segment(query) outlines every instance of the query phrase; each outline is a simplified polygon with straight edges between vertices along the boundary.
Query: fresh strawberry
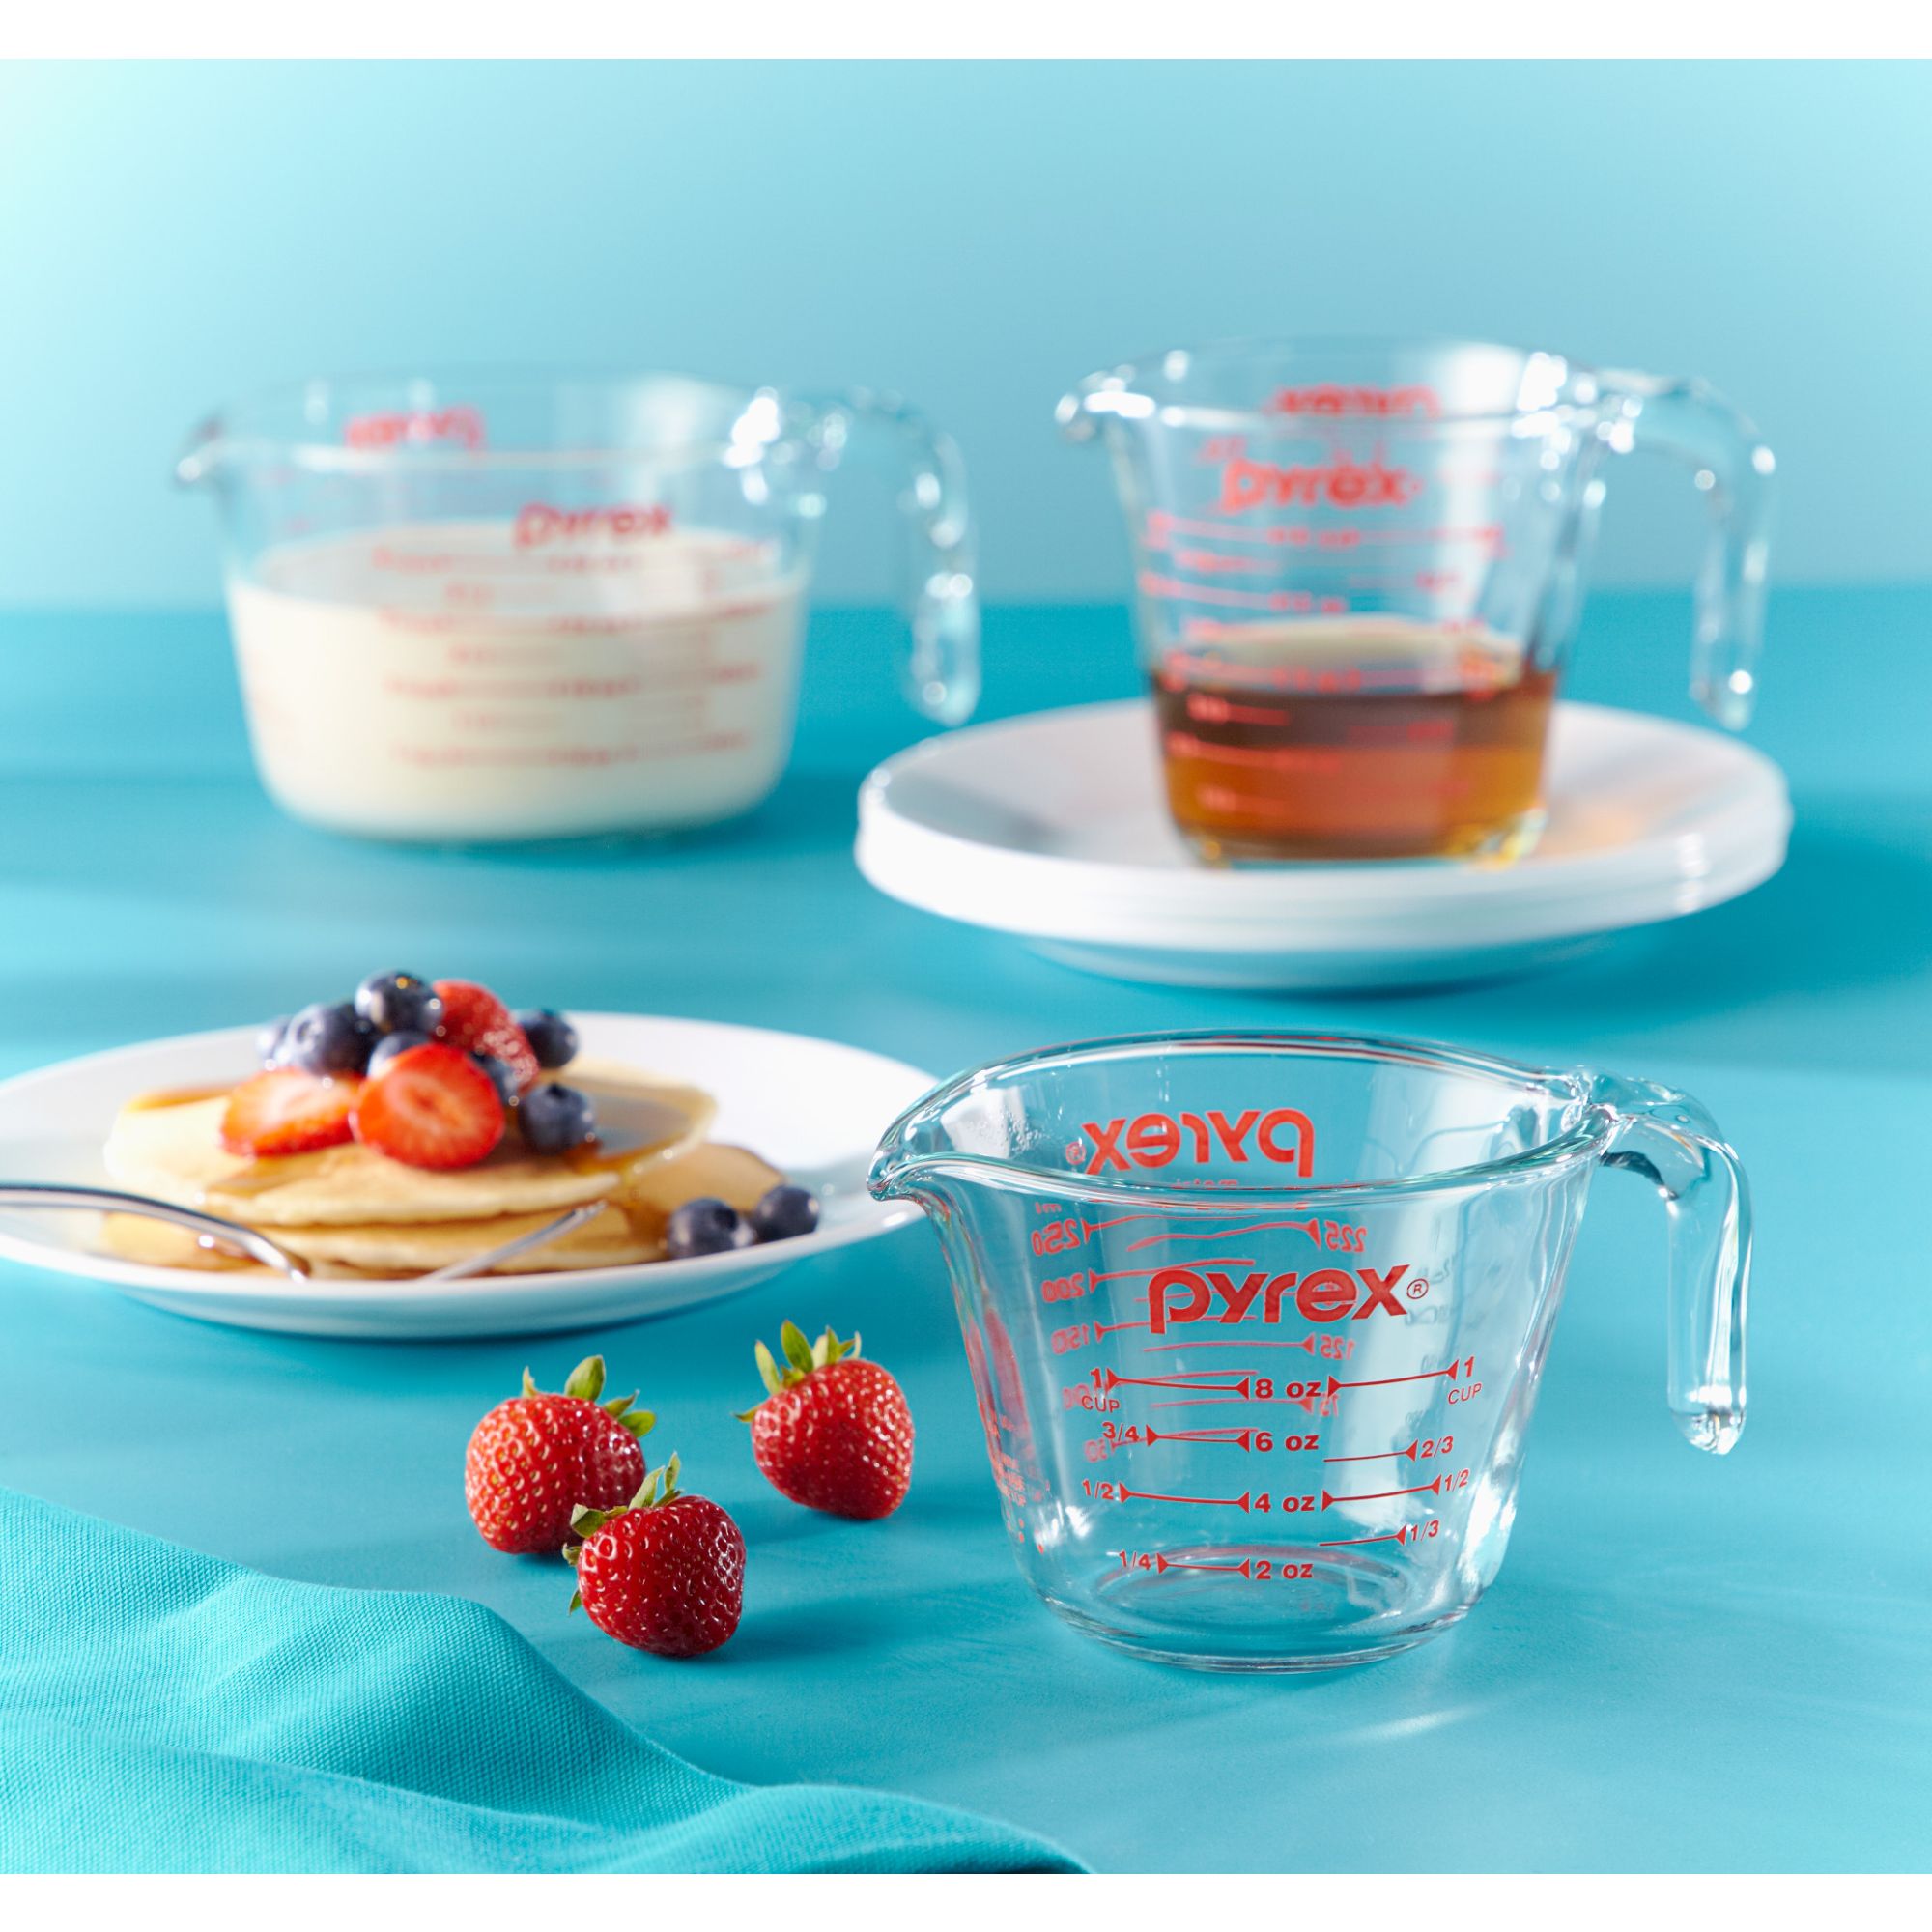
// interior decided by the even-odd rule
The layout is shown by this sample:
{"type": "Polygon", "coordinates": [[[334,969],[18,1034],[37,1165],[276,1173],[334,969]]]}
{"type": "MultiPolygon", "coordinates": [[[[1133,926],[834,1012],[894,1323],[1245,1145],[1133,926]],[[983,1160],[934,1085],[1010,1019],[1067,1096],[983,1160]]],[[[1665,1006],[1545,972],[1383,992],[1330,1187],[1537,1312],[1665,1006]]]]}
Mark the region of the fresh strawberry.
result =
{"type": "Polygon", "coordinates": [[[599,1401],[606,1378],[604,1358],[595,1355],[577,1365],[560,1395],[539,1391],[526,1368],[522,1394],[500,1403],[475,1427],[466,1455],[465,1491],[469,1510],[485,1541],[498,1550],[516,1553],[558,1552],[570,1538],[572,1510],[581,1505],[608,1508],[631,1498],[644,1479],[644,1459],[638,1440],[654,1426],[655,1416],[630,1407],[635,1396],[599,1401]]]}
{"type": "Polygon", "coordinates": [[[579,1508],[571,1523],[580,1540],[564,1551],[577,1570],[578,1587],[569,1607],[583,1607],[596,1628],[629,1646],[669,1657],[696,1657],[727,1641],[741,1621],[745,1540],[730,1516],[712,1500],[678,1492],[679,1459],[673,1454],[665,1468],[651,1472],[630,1504],[611,1509],[579,1508]]]}
{"type": "Polygon", "coordinates": [[[753,1453],[759,1468],[781,1492],[796,1502],[839,1516],[867,1520],[887,1517],[902,1503],[909,1487],[914,1442],[913,1423],[903,1392],[894,1377],[875,1362],[858,1359],[859,1338],[843,1344],[829,1327],[814,1345],[789,1321],[781,1328],[782,1368],[761,1341],[754,1352],[769,1397],[738,1418],[752,1423],[753,1453]]]}
{"type": "Polygon", "coordinates": [[[462,1169],[482,1160],[499,1142],[505,1129],[505,1109],[490,1075],[465,1053],[452,1046],[432,1042],[405,1050],[384,1064],[378,1075],[364,1084],[353,1115],[354,1137],[395,1160],[425,1169],[462,1169]]]}
{"type": "Polygon", "coordinates": [[[261,1071],[233,1090],[219,1127],[220,1143],[231,1153],[258,1156],[289,1155],[343,1144],[353,1139],[353,1116],[365,1082],[355,1076],[321,1077],[291,1068],[261,1071]]]}
{"type": "Polygon", "coordinates": [[[435,991],[443,1003],[443,1016],[436,1031],[437,1038],[465,1052],[497,1057],[510,1067],[518,1094],[529,1090],[542,1068],[528,1039],[500,1000],[487,988],[473,982],[451,980],[435,981],[435,991]]]}

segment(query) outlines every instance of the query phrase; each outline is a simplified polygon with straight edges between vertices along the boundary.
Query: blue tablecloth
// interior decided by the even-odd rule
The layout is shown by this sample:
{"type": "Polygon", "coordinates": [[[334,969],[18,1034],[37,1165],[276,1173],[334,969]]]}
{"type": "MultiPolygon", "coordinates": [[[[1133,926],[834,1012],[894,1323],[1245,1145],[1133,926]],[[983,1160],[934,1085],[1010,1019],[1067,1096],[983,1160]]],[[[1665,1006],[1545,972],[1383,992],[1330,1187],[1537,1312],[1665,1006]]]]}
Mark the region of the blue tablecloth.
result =
{"type": "Polygon", "coordinates": [[[1009,1828],[886,1794],[792,1783],[750,1788],[704,1774],[638,1735],[558,1676],[499,1616],[450,1595],[348,1590],[266,1577],[46,1503],[0,1492],[0,1871],[1037,1871],[1068,1868],[1065,1857],[1009,1828]]]}
{"type": "MultiPolygon", "coordinates": [[[[562,1614],[555,1569],[490,1553],[463,1513],[459,1463],[469,1427],[530,1364],[552,1383],[583,1350],[577,1340],[383,1347],[270,1338],[168,1319],[88,1285],[0,1266],[0,1483],[294,1579],[469,1596],[502,1614],[576,1685],[679,1755],[727,1779],[875,1785],[1010,1820],[1105,1869],[1918,1867],[1932,1855],[1932,1537],[1919,1471],[1932,1357],[1919,1226],[1932,1104],[1931,591],[1786,592],[1775,598],[1759,743],[1791,774],[1800,822],[1785,873],[1738,904],[1612,945],[1563,972],[1478,988],[1346,1002],[1189,992],[1093,980],[875,896],[849,865],[854,788],[869,761],[918,734],[887,694],[885,619],[833,613],[815,625],[799,760],[777,798],[746,826],[661,849],[440,855],[339,842],[282,820],[251,785],[219,621],[205,615],[12,616],[0,623],[0,1073],[99,1046],[270,1013],[390,963],[472,972],[521,1000],[693,1014],[822,1033],[944,1070],[1053,1038],[1169,1026],[1326,1023],[1431,1035],[1549,1062],[1584,1060],[1687,1086],[1708,1102],[1753,1170],[1761,1217],[1748,1431],[1732,1458],[1702,1460],[1680,1443],[1662,1406],[1662,1215],[1640,1183],[1605,1177],[1572,1271],[1503,1575],[1471,1620],[1443,1639],[1372,1669],[1295,1680],[1199,1676],[1135,1662],[1063,1630],[1027,1594],[1007,1553],[950,1303],[929,1234],[916,1227],[716,1307],[595,1336],[623,1387],[638,1381],[747,1532],[753,1579],[740,1635],[696,1668],[639,1659],[562,1614]],[[886,1525],[851,1525],[793,1509],[761,1483],[732,1411],[757,1393],[750,1344],[785,1317],[855,1327],[906,1382],[921,1433],[912,1498],[886,1525]]],[[[993,613],[989,714],[1132,691],[1123,613],[1074,610],[993,613]]],[[[1592,605],[1575,695],[1679,714],[1687,611],[1677,598],[1626,596],[1592,605]]]]}

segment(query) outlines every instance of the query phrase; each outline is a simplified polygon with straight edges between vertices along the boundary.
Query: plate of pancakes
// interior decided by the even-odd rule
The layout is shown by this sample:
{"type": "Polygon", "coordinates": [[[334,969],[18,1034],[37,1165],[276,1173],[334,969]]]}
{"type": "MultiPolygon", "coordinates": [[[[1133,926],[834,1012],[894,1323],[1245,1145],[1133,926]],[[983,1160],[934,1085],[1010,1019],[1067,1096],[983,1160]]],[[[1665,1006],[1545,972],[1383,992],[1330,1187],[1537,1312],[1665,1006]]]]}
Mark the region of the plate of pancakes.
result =
{"type": "Polygon", "coordinates": [[[230,1091],[258,1068],[254,1027],[173,1037],[87,1056],[0,1082],[0,1179],[122,1189],[245,1224],[301,1260],[309,1278],[293,1282],[255,1262],[213,1249],[186,1229],[141,1216],[0,1208],[0,1255],[37,1267],[88,1277],[170,1312],[235,1325],[311,1335],[404,1339],[547,1332],[644,1318],[727,1295],[817,1255],[875,1236],[919,1215],[913,1204],[872,1202],[864,1181],[880,1132],[936,1082],[926,1071],[821,1038],[724,1024],[632,1014],[569,1014],[582,1045],[569,1079],[595,1103],[599,1140],[564,1153],[538,1153],[511,1137],[474,1166],[440,1171],[409,1166],[358,1143],[270,1158],[228,1152],[218,1132],[230,1091]],[[813,1233],[720,1253],[668,1259],[664,1233],[681,1202],[713,1196],[743,1211],[781,1180],[811,1190],[822,1208],[813,1233]],[[592,1206],[597,1209],[559,1236],[503,1259],[491,1272],[446,1281],[425,1277],[592,1206]]]}

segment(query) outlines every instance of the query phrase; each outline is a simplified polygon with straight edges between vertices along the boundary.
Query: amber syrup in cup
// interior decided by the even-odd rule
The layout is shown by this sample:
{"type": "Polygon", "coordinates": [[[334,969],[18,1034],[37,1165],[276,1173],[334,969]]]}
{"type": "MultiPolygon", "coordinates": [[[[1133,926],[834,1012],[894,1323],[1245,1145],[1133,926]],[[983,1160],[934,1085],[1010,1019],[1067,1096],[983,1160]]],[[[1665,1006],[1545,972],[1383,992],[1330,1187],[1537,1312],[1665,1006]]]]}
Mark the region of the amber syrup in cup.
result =
{"type": "Polygon", "coordinates": [[[1537,668],[1521,644],[1482,632],[1384,620],[1217,627],[1213,649],[1168,653],[1153,680],[1169,808],[1179,830],[1209,863],[1520,856],[1542,828],[1540,790],[1557,670],[1537,668]]]}

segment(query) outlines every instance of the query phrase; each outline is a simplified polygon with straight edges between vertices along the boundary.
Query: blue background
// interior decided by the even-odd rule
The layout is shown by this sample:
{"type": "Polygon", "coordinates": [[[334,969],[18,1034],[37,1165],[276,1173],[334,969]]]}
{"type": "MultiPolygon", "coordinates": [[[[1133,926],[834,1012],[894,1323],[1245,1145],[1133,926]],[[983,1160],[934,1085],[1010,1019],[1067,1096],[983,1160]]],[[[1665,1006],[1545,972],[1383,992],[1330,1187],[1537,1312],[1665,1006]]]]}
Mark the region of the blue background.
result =
{"type": "MultiPolygon", "coordinates": [[[[897,386],[958,436],[984,520],[984,586],[992,599],[1118,598],[1126,563],[1111,491],[1097,456],[1060,445],[1050,415],[1061,390],[1092,368],[1176,341],[1297,330],[1440,331],[1533,342],[1586,359],[1708,376],[1755,416],[1779,456],[1785,488],[1778,581],[1898,580],[1922,573],[1926,545],[1921,363],[1932,295],[1922,199],[1932,173],[1932,70],[1921,64],[831,63],[12,67],[0,79],[0,604],[213,604],[218,581],[208,510],[166,487],[179,441],[209,407],[280,379],[409,364],[535,360],[680,367],[740,380],[897,386]]],[[[1702,517],[1680,474],[1639,459],[1617,474],[1598,581],[1683,582],[1702,517]]],[[[890,556],[859,483],[831,525],[821,587],[833,601],[869,601],[889,588],[890,556]]]]}

